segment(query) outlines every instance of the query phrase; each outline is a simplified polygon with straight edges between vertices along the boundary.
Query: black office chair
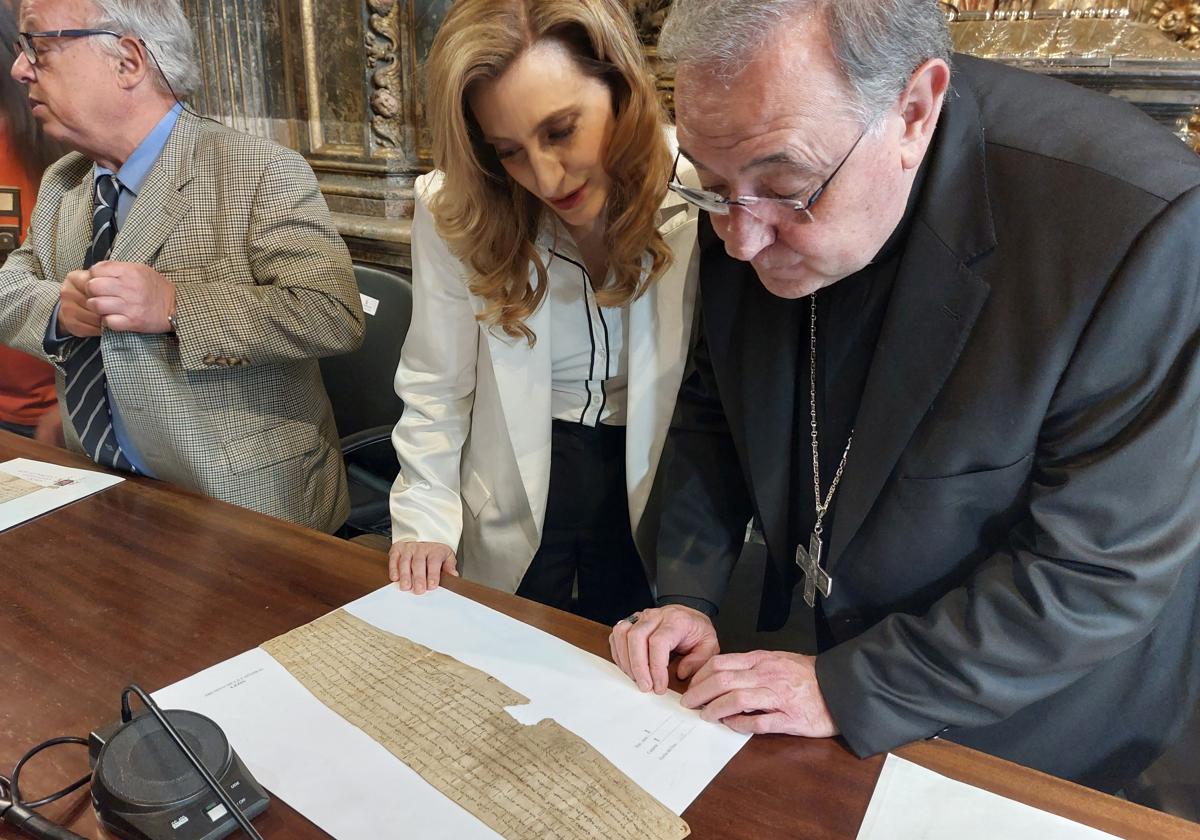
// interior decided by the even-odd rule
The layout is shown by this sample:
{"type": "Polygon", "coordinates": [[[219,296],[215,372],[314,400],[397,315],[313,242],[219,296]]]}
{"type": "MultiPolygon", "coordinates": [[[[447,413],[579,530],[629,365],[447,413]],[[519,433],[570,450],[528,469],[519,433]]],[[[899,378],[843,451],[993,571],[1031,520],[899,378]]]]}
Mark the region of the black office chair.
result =
{"type": "Polygon", "coordinates": [[[409,278],[393,271],[357,264],[354,269],[366,313],[366,329],[362,346],[354,353],[321,359],[322,376],[331,401],[341,440],[341,449],[346,463],[351,501],[351,512],[345,530],[348,537],[371,533],[389,535],[388,494],[399,468],[390,439],[391,432],[403,409],[403,403],[395,393],[393,383],[402,347],[412,316],[412,286],[409,278]]]}

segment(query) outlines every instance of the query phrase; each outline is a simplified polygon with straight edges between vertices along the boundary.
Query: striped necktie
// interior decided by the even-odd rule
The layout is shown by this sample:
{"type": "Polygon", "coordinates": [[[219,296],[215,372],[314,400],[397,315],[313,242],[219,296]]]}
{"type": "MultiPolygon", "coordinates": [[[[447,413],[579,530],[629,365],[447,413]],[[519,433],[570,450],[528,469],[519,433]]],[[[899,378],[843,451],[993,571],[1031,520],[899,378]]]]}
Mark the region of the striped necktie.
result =
{"type": "MultiPolygon", "coordinates": [[[[108,401],[107,385],[100,337],[80,339],[75,350],[63,364],[65,379],[64,401],[72,424],[86,453],[98,464],[126,471],[135,471],[117,442],[108,401]]],[[[88,268],[108,257],[116,234],[116,212],[121,185],[113,175],[104,174],[95,179],[95,197],[91,243],[86,254],[83,267],[88,268]]]]}

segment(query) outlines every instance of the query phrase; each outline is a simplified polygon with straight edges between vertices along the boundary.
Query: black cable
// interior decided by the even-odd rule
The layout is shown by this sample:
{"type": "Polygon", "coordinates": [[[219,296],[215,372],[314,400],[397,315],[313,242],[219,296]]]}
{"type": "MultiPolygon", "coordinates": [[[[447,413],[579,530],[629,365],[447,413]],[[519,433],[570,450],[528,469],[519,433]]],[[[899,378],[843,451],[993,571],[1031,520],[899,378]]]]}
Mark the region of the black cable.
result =
{"type": "Polygon", "coordinates": [[[42,751],[55,746],[71,744],[88,746],[88,740],[79,737],[69,736],[51,739],[40,744],[25,753],[17,763],[7,784],[13,803],[26,808],[35,809],[55,802],[87,784],[91,779],[90,772],[61,790],[35,801],[27,802],[22,799],[19,786],[20,774],[27,763],[42,751]]]}
{"type": "Polygon", "coordinates": [[[150,696],[136,684],[130,684],[122,694],[121,702],[123,723],[132,720],[132,712],[129,702],[129,696],[132,692],[137,694],[146,708],[155,716],[159,723],[221,801],[246,834],[254,840],[262,840],[262,838],[230,796],[179,734],[150,696]]]}
{"type": "MultiPolygon", "coordinates": [[[[23,833],[46,840],[83,840],[85,839],[67,829],[53,823],[37,814],[31,807],[20,802],[18,797],[13,791],[14,782],[19,774],[15,772],[13,780],[0,774],[0,820],[14,826],[23,833]]],[[[78,782],[45,801],[51,801],[65,795],[78,787],[78,782]]],[[[48,743],[35,748],[22,758],[22,764],[39,751],[48,747],[48,743]]]]}
{"type": "Polygon", "coordinates": [[[222,125],[218,120],[199,114],[182,101],[175,92],[168,77],[162,68],[157,58],[143,39],[139,38],[138,41],[153,61],[157,69],[159,74],[165,83],[174,100],[180,105],[183,110],[196,117],[207,120],[222,125]]]}
{"type": "MultiPolygon", "coordinates": [[[[50,822],[34,812],[35,809],[58,801],[91,781],[92,773],[87,774],[59,791],[31,802],[22,802],[19,785],[20,775],[27,763],[46,749],[63,745],[76,745],[89,746],[89,740],[73,736],[66,736],[47,740],[27,751],[16,763],[11,778],[0,773],[0,820],[14,825],[22,830],[44,838],[68,840],[82,840],[79,836],[50,822]]],[[[129,685],[121,695],[122,723],[129,723],[133,717],[129,701],[130,694],[135,693],[214,792],[245,833],[253,840],[262,840],[261,836],[252,825],[241,810],[183,739],[150,696],[137,685],[129,685]]]]}

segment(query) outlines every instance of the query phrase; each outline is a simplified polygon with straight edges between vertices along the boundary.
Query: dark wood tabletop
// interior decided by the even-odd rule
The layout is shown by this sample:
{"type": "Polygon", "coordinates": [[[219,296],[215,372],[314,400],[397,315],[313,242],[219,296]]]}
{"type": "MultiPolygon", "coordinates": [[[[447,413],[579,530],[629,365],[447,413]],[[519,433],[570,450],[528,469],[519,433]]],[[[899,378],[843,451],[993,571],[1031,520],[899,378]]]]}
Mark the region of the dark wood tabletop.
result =
{"type": "MultiPolygon", "coordinates": [[[[152,692],[242,652],[378,588],[386,582],[386,561],[381,553],[147,479],[135,478],[0,534],[0,771],[6,774],[25,749],[56,735],[81,735],[118,717],[120,691],[133,681],[152,692]]],[[[855,838],[881,768],[882,757],[857,760],[838,739],[810,740],[785,736],[754,737],[684,814],[695,838],[845,840],[855,838]]],[[[930,741],[903,748],[897,754],[946,775],[1127,838],[1198,838],[1200,827],[947,742],[930,741]]],[[[462,580],[451,580],[447,587],[607,659],[607,627],[462,580]]],[[[26,799],[53,791],[87,771],[86,749],[64,746],[40,755],[21,778],[26,799]]],[[[327,836],[278,799],[255,823],[265,838],[321,838],[327,836]]],[[[0,462],[20,456],[75,467],[95,468],[82,458],[0,431],[0,462]]],[[[42,811],[85,837],[101,837],[84,790],[42,811]]],[[[18,837],[13,828],[2,826],[0,837],[18,837]]]]}

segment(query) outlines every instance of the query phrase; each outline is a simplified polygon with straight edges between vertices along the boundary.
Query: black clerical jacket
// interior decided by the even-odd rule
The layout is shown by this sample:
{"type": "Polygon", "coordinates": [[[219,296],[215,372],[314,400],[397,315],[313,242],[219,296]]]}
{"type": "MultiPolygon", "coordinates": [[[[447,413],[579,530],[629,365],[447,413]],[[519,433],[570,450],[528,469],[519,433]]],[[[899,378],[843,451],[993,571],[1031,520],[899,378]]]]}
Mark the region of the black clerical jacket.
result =
{"type": "MultiPolygon", "coordinates": [[[[862,756],[937,735],[1101,789],[1116,789],[1150,762],[1194,710],[1200,681],[1198,642],[1200,543],[1200,158],[1129,105],[1058,82],[967,57],[956,57],[954,75],[857,414],[855,439],[825,544],[834,590],[822,605],[833,641],[816,660],[820,687],[846,741],[862,756]]],[[[658,564],[659,597],[720,602],[750,516],[761,522],[769,553],[759,626],[776,627],[786,615],[795,545],[808,537],[788,529],[794,459],[812,459],[806,438],[793,447],[797,406],[807,409],[807,357],[796,344],[808,335],[802,307],[782,305],[761,286],[751,267],[726,257],[719,241],[703,253],[701,335],[665,456],[658,564]]]]}

